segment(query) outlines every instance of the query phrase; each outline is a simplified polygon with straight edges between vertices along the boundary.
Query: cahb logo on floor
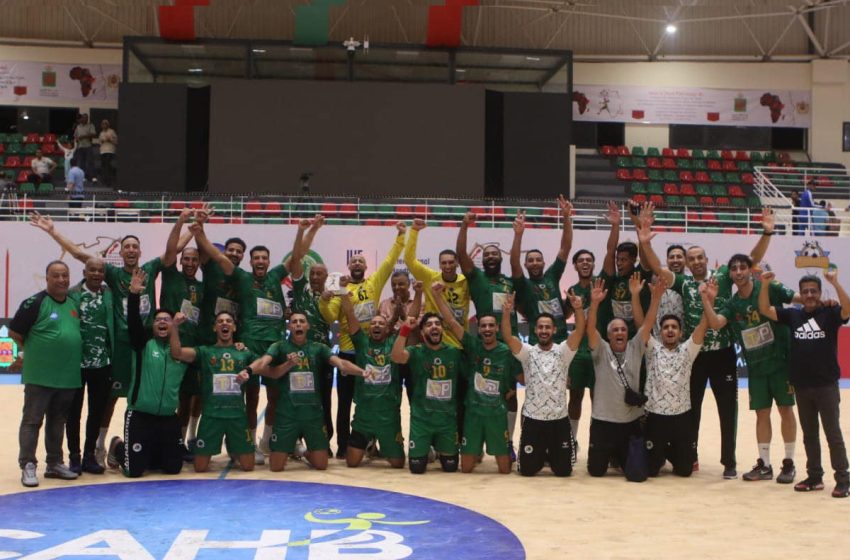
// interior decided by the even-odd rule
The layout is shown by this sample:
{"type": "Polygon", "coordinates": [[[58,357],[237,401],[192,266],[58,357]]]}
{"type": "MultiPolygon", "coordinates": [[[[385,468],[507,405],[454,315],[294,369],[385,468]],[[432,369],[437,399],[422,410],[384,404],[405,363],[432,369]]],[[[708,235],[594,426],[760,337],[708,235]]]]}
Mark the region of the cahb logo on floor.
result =
{"type": "Polygon", "coordinates": [[[42,560],[95,556],[125,560],[232,560],[249,559],[264,560],[448,558],[480,559],[496,557],[507,560],[526,558],[522,546],[514,534],[494,520],[464,508],[419,497],[370,489],[334,485],[272,481],[178,480],[68,487],[0,497],[0,559],[42,560]]]}

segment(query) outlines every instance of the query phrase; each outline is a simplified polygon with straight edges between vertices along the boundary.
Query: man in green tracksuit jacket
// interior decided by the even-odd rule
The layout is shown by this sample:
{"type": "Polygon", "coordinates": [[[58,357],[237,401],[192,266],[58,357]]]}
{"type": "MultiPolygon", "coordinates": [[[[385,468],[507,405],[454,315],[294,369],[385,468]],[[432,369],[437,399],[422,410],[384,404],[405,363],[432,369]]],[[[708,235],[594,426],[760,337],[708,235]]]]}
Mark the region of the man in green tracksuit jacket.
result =
{"type": "Polygon", "coordinates": [[[135,270],[129,288],[127,317],[130,342],[134,353],[124,431],[126,442],[115,436],[109,445],[108,464],[112,469],[121,466],[125,475],[129,477],[140,477],[147,469],[159,469],[165,474],[177,474],[182,470],[184,450],[180,423],[175,413],[179,402],[179,391],[187,365],[172,358],[169,345],[169,339],[173,316],[170,311],[158,310],[154,313],[152,331],[146,331],[140,313],[140,294],[144,293],[146,276],[142,270],[135,270]]]}

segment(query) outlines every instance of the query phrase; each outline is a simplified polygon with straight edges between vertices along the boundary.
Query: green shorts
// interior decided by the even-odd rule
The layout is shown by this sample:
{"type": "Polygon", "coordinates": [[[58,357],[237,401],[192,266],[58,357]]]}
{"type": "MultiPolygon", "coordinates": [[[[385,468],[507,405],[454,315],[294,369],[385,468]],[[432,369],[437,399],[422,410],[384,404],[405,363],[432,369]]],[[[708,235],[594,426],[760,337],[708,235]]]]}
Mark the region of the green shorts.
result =
{"type": "Polygon", "coordinates": [[[430,448],[433,445],[437,452],[447,455],[454,455],[458,453],[458,439],[457,422],[455,417],[443,418],[438,422],[412,416],[409,435],[409,458],[418,458],[427,456],[430,448]]]}
{"type": "Polygon", "coordinates": [[[482,455],[485,442],[488,454],[498,456],[508,455],[509,434],[507,428],[507,414],[503,412],[490,415],[483,415],[467,410],[464,420],[464,426],[463,437],[461,441],[461,454],[482,455]]]}
{"type": "Polygon", "coordinates": [[[194,454],[213,457],[221,452],[222,439],[226,437],[228,453],[237,455],[252,454],[255,450],[252,436],[245,416],[236,418],[217,418],[203,415],[200,421],[194,454]]]}
{"type": "Polygon", "coordinates": [[[116,341],[113,351],[112,362],[112,381],[111,396],[114,398],[118,397],[122,398],[126,398],[128,394],[131,377],[131,370],[133,366],[134,353],[129,343],[130,342],[116,341]]]}
{"type": "Polygon", "coordinates": [[[777,406],[791,406],[795,405],[794,388],[790,383],[788,365],[784,363],[773,363],[758,368],[770,372],[766,375],[757,375],[748,377],[749,406],[750,410],[757,410],[770,408],[775,400],[777,406]]]}
{"type": "Polygon", "coordinates": [[[324,424],[323,413],[320,407],[317,414],[307,414],[300,416],[295,416],[291,414],[282,414],[282,410],[278,409],[272,435],[270,441],[270,448],[272,452],[294,453],[297,438],[303,437],[309,451],[329,450],[329,446],[326,428],[324,424]]]}
{"type": "Polygon", "coordinates": [[[356,410],[352,426],[352,436],[349,440],[349,447],[360,448],[355,444],[359,441],[366,442],[375,438],[378,442],[381,456],[385,458],[404,458],[404,441],[402,433],[400,415],[398,418],[385,423],[371,422],[367,422],[359,419],[356,410]],[[355,432],[361,435],[362,439],[354,435],[355,432]]]}
{"type": "Polygon", "coordinates": [[[589,389],[593,391],[595,380],[595,374],[592,357],[589,355],[586,356],[577,354],[573,359],[569,368],[570,391],[589,389]]]}
{"type": "Polygon", "coordinates": [[[189,364],[186,370],[180,388],[180,392],[186,394],[194,396],[201,394],[201,386],[200,371],[196,366],[189,364]]]}

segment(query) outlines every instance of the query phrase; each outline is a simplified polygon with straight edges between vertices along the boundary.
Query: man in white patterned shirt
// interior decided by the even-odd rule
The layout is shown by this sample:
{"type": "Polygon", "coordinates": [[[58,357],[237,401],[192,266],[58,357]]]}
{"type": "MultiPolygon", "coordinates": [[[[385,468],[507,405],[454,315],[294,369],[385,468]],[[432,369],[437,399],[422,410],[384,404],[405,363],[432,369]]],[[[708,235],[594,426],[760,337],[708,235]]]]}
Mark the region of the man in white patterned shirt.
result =
{"type": "Polygon", "coordinates": [[[681,343],[682,321],[676,314],[668,314],[660,317],[660,338],[648,338],[645,354],[647,369],[646,393],[647,399],[645,409],[648,413],[645,429],[646,444],[649,452],[649,476],[657,476],[661,468],[668,459],[671,463],[675,474],[685,477],[692,475],[695,456],[696,442],[691,415],[690,382],[692,364],[699,354],[707,328],[707,322],[704,316],[687,341],[681,343]]]}
{"type": "MultiPolygon", "coordinates": [[[[517,471],[524,476],[532,476],[538,473],[547,460],[554,475],[562,477],[571,475],[575,460],[574,443],[567,409],[567,384],[569,367],[584,335],[585,327],[584,313],[575,313],[575,328],[565,342],[553,344],[553,337],[556,331],[555,319],[551,314],[541,313],[537,318],[534,327],[538,342],[533,346],[524,343],[511,334],[510,318],[514,309],[514,294],[507,297],[502,309],[501,331],[503,338],[523,368],[523,383],[527,386],[522,412],[520,446],[517,471]]],[[[570,301],[574,309],[583,309],[581,297],[571,296],[570,301]]]]}

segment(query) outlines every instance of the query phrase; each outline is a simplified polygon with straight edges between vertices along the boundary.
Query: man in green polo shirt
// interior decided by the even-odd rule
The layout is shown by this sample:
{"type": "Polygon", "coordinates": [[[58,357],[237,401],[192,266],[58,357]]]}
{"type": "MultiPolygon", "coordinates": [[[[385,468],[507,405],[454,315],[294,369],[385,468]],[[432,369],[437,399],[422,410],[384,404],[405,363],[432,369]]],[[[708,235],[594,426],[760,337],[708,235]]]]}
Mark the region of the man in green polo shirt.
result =
{"type": "Polygon", "coordinates": [[[19,433],[19,464],[22,470],[21,483],[27,487],[38,487],[36,449],[41,425],[45,422],[45,447],[47,452],[45,478],[76,479],[78,475],[63,465],[62,450],[63,433],[68,411],[77,389],[81,387],[80,370],[82,346],[78,305],[67,296],[70,282],[70,271],[63,261],[53,261],[46,267],[46,288],[23,302],[9,325],[10,335],[19,347],[18,359],[23,361],[24,406],[19,433]]]}
{"type": "Polygon", "coordinates": [[[80,451],[80,425],[84,396],[83,387],[77,391],[69,413],[66,428],[69,456],[69,468],[78,473],[102,474],[105,469],[95,458],[96,443],[104,411],[110,399],[111,381],[111,360],[114,341],[114,321],[112,292],[104,282],[106,264],[100,257],[92,257],[86,264],[83,272],[84,280],[70,290],[69,295],[79,306],[82,343],[82,357],[81,368],[82,382],[87,390],[87,402],[88,406],[85,433],[85,445],[81,456],[80,451]]]}

